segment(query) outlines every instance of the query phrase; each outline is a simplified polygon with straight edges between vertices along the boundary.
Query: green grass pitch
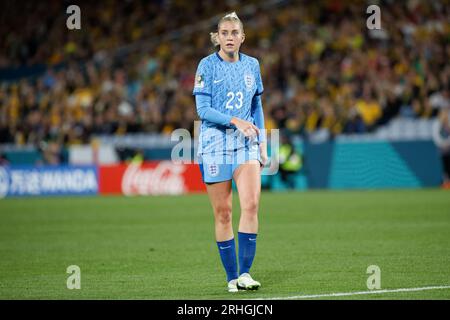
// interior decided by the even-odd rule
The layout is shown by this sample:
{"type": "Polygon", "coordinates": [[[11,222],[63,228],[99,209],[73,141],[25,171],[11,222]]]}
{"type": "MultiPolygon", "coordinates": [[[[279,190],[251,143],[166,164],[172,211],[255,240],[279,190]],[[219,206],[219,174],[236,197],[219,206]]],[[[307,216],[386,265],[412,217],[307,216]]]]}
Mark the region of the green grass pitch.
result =
{"type": "MultiPolygon", "coordinates": [[[[317,191],[282,193],[262,193],[260,209],[260,227],[257,245],[257,253],[252,270],[253,276],[263,284],[259,291],[233,294],[226,293],[226,282],[214,238],[213,218],[207,195],[146,197],[119,197],[8,199],[0,200],[0,299],[237,299],[266,298],[359,291],[367,291],[367,266],[376,264],[381,270],[381,289],[392,289],[450,285],[450,192],[442,190],[424,190],[346,191],[317,191]],[[66,286],[67,277],[66,268],[70,265],[78,265],[81,270],[81,290],[69,290],[66,286]]],[[[450,299],[450,289],[342,297],[339,299],[450,299]]],[[[234,194],[233,222],[236,234],[239,217],[238,196],[234,194]]]]}

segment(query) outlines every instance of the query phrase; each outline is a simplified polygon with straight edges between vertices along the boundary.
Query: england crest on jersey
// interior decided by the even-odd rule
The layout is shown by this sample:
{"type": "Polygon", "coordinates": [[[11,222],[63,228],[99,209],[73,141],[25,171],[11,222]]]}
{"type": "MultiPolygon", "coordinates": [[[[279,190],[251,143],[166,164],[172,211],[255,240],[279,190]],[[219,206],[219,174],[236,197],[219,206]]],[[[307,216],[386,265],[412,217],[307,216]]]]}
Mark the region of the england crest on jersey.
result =
{"type": "Polygon", "coordinates": [[[219,172],[219,167],[218,165],[214,163],[215,164],[211,164],[208,166],[208,170],[211,177],[215,177],[218,176],[219,172]]]}
{"type": "Polygon", "coordinates": [[[251,91],[253,88],[255,83],[255,79],[253,75],[254,74],[248,73],[247,72],[244,76],[244,81],[247,91],[251,91]]]}

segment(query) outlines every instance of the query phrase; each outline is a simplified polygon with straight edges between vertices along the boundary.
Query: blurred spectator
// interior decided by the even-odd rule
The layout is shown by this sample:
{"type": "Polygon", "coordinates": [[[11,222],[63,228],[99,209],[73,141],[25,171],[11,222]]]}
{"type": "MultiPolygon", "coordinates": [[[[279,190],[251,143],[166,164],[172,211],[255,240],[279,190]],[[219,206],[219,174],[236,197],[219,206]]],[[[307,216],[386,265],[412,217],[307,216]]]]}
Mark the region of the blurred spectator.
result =
{"type": "Polygon", "coordinates": [[[277,157],[278,159],[280,176],[284,184],[288,186],[291,189],[295,189],[296,187],[295,181],[296,173],[300,171],[303,165],[303,160],[301,154],[299,154],[291,140],[287,134],[281,134],[281,144],[278,151],[277,157]]]}
{"type": "Polygon", "coordinates": [[[49,165],[59,165],[65,162],[65,161],[62,150],[60,144],[54,141],[50,141],[47,143],[42,143],[41,146],[41,152],[43,156],[43,163],[49,165]]]}
{"type": "Polygon", "coordinates": [[[10,163],[9,162],[6,158],[4,154],[1,151],[0,153],[0,166],[6,166],[10,163]]]}
{"type": "Polygon", "coordinates": [[[450,114],[450,108],[445,108],[440,111],[438,118],[435,121],[433,128],[433,137],[434,141],[440,150],[441,152],[442,160],[444,168],[443,187],[446,188],[450,188],[450,114]]]}
{"type": "Polygon", "coordinates": [[[196,65],[201,57],[213,51],[208,35],[216,26],[216,20],[204,24],[203,20],[233,9],[243,18],[246,38],[242,51],[259,58],[265,89],[263,103],[267,127],[286,128],[289,133],[308,135],[318,130],[328,131],[330,137],[342,133],[358,134],[371,131],[397,117],[430,118],[450,104],[449,90],[450,84],[449,7],[438,1],[383,1],[382,30],[378,33],[365,29],[365,1],[284,1],[269,9],[261,9],[263,1],[256,0],[238,4],[233,1],[215,3],[209,2],[159,1],[153,2],[112,0],[107,2],[79,1],[82,12],[82,30],[66,31],[64,2],[0,2],[0,68],[29,67],[39,64],[48,64],[47,71],[41,76],[0,83],[0,143],[33,144],[37,146],[43,141],[54,141],[62,146],[89,143],[93,135],[107,134],[116,135],[138,132],[156,132],[169,135],[173,129],[183,127],[192,131],[196,113],[191,93],[196,65]],[[253,2],[254,12],[240,14],[240,8],[253,2]]]}
{"type": "Polygon", "coordinates": [[[138,150],[136,150],[136,152],[133,157],[129,160],[129,163],[133,165],[141,165],[144,161],[144,151],[140,149],[138,150]]]}

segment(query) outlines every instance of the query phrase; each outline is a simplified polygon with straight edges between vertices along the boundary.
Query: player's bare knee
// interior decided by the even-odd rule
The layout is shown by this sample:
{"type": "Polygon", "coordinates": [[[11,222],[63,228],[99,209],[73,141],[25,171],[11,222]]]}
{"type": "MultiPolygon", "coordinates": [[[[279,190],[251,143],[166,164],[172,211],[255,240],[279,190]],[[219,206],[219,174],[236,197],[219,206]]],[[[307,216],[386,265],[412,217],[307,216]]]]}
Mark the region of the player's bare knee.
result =
{"type": "Polygon", "coordinates": [[[242,207],[242,212],[246,215],[250,217],[256,216],[258,212],[259,204],[257,200],[248,200],[250,201],[246,201],[244,205],[242,207]]]}
{"type": "Polygon", "coordinates": [[[221,224],[226,225],[231,223],[232,217],[232,211],[230,207],[228,206],[219,206],[214,209],[215,213],[216,220],[221,224]]]}
{"type": "Polygon", "coordinates": [[[232,220],[231,215],[232,214],[223,214],[216,216],[216,220],[222,225],[230,225],[232,220]]]}

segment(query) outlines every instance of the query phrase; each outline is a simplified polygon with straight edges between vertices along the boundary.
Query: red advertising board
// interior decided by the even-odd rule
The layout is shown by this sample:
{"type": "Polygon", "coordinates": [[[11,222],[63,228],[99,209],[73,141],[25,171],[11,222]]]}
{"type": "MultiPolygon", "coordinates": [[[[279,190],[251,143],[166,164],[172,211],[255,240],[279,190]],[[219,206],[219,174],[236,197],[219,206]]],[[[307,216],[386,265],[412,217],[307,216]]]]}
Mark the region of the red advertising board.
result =
{"type": "Polygon", "coordinates": [[[146,162],[140,165],[133,164],[105,165],[99,166],[99,194],[145,195],[181,194],[190,193],[206,192],[206,189],[202,179],[200,170],[198,164],[176,164],[171,161],[157,161],[153,162],[146,162]]]}

